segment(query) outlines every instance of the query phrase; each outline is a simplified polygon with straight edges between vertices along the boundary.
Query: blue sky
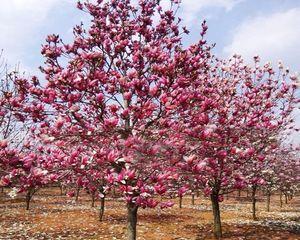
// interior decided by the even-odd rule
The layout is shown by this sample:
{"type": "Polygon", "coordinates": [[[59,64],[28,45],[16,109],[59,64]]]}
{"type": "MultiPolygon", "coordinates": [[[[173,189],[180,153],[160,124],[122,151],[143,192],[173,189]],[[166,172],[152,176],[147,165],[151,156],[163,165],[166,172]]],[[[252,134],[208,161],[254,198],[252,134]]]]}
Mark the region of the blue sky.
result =
{"type": "MultiPolygon", "coordinates": [[[[182,0],[182,5],[179,15],[183,18],[185,23],[192,32],[186,43],[195,42],[199,36],[200,25],[203,19],[207,20],[209,28],[207,39],[212,43],[216,43],[215,53],[226,58],[234,53],[240,53],[247,59],[251,59],[253,55],[258,54],[262,56],[263,61],[272,61],[275,65],[280,58],[291,70],[300,72],[300,1],[296,0],[182,0]]],[[[11,66],[19,62],[22,68],[34,74],[43,61],[40,54],[41,45],[48,33],[59,33],[65,41],[70,40],[73,26],[83,20],[87,20],[86,15],[75,8],[76,0],[7,0],[1,1],[0,16],[0,49],[4,49],[4,55],[11,66]]]]}

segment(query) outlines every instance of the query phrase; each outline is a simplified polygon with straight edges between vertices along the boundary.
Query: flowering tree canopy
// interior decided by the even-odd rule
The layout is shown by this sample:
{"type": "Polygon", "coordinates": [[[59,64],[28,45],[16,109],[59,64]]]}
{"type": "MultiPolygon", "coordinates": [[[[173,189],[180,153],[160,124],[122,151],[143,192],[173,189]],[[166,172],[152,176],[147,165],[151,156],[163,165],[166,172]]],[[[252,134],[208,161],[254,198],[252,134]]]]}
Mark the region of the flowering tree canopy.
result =
{"type": "MultiPolygon", "coordinates": [[[[170,182],[178,177],[173,171],[176,160],[172,158],[172,142],[167,136],[172,118],[176,115],[176,109],[188,106],[190,93],[188,86],[192,83],[197,86],[201,84],[200,74],[206,71],[210,48],[203,39],[207,28],[204,23],[199,42],[189,47],[183,47],[181,35],[189,33],[185,28],[180,29],[179,20],[174,15],[178,5],[178,1],[170,1],[170,9],[162,9],[158,1],[139,1],[138,5],[131,4],[129,0],[123,1],[117,0],[106,2],[100,0],[96,3],[78,2],[78,8],[86,12],[92,17],[91,26],[86,30],[82,24],[74,28],[74,41],[69,44],[64,43],[57,35],[49,35],[41,51],[46,60],[41,70],[45,74],[46,84],[40,84],[37,78],[33,77],[29,91],[34,99],[42,105],[38,110],[41,118],[48,117],[39,124],[38,133],[45,143],[53,144],[61,148],[67,145],[82,145],[82,151],[92,151],[94,156],[103,155],[99,158],[95,157],[97,163],[104,167],[105,178],[108,183],[119,186],[127,203],[129,239],[135,239],[136,216],[138,207],[155,207],[158,203],[153,194],[166,194],[170,182]]],[[[74,158],[78,157],[79,152],[71,152],[74,158]]]]}

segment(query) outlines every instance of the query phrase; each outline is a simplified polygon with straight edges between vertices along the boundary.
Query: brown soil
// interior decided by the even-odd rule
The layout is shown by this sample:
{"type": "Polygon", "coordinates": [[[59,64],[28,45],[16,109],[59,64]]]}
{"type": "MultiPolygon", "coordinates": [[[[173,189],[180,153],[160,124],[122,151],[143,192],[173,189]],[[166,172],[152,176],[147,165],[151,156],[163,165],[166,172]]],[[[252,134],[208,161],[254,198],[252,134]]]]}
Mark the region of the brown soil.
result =
{"type": "MultiPolygon", "coordinates": [[[[125,239],[126,225],[125,207],[123,202],[111,199],[106,202],[106,210],[103,223],[98,221],[98,206],[91,208],[91,200],[88,195],[82,192],[77,203],[70,198],[59,195],[59,189],[53,188],[40,190],[34,197],[30,211],[25,211],[23,198],[11,200],[4,194],[0,192],[0,239],[11,239],[15,240],[22,239],[85,239],[89,240],[96,239],[125,239]]],[[[299,223],[300,215],[300,197],[295,198],[281,208],[279,206],[279,196],[272,196],[271,212],[264,212],[265,204],[263,197],[258,204],[258,221],[251,221],[250,203],[245,197],[241,200],[233,194],[230,198],[221,203],[222,208],[223,238],[233,240],[243,239],[247,240],[280,239],[300,239],[300,233],[291,229],[263,225],[266,220],[274,220],[286,223],[299,223]]],[[[203,196],[196,198],[196,204],[191,206],[191,196],[185,196],[182,210],[176,205],[172,208],[163,210],[153,209],[140,209],[138,219],[138,240],[157,240],[214,239],[212,231],[212,215],[209,201],[203,196]]],[[[174,199],[174,203],[178,203],[178,199],[174,199]]]]}

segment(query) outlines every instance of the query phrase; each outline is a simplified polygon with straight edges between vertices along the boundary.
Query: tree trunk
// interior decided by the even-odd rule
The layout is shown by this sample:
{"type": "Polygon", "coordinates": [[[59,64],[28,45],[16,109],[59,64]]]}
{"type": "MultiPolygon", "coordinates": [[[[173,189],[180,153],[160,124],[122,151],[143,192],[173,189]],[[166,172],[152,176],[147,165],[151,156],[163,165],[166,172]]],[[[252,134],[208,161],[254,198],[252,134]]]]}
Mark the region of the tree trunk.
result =
{"type": "Polygon", "coordinates": [[[270,210],[270,204],[271,192],[269,191],[267,191],[267,212],[271,211],[270,210]]]}
{"type": "Polygon", "coordinates": [[[64,186],[60,185],[60,194],[62,197],[63,193],[63,187],[64,186]]]}
{"type": "Polygon", "coordinates": [[[1,187],[1,193],[4,193],[4,187],[1,187]]]}
{"type": "Polygon", "coordinates": [[[101,197],[100,200],[100,206],[99,217],[99,221],[103,221],[104,210],[105,206],[105,197],[101,197]]]}
{"type": "Polygon", "coordinates": [[[77,202],[79,198],[80,188],[81,187],[77,187],[76,192],[75,201],[77,202]]]}
{"type": "Polygon", "coordinates": [[[241,195],[241,190],[239,188],[238,192],[238,196],[240,199],[241,195]]]}
{"type": "Polygon", "coordinates": [[[32,191],[33,190],[29,189],[26,194],[26,210],[29,210],[30,206],[30,202],[32,197],[32,191]]]}
{"type": "Polygon", "coordinates": [[[253,220],[257,220],[256,213],[256,194],[257,186],[253,185],[255,186],[252,186],[252,216],[253,220]]]}
{"type": "Polygon", "coordinates": [[[95,192],[94,192],[91,194],[92,198],[92,202],[91,207],[95,207],[95,192]]]}
{"type": "Polygon", "coordinates": [[[182,196],[179,196],[179,208],[182,208],[182,196]]]}
{"type": "Polygon", "coordinates": [[[63,195],[67,195],[68,191],[68,187],[69,186],[65,185],[63,191],[63,195]]]}
{"type": "Polygon", "coordinates": [[[195,205],[195,194],[196,193],[192,192],[192,205],[195,205]]]}
{"type": "Polygon", "coordinates": [[[249,190],[247,188],[246,192],[246,196],[248,199],[249,195],[249,190]]]}
{"type": "Polygon", "coordinates": [[[137,220],[137,216],[138,206],[132,203],[128,203],[127,206],[127,240],[136,240],[136,232],[137,220]]]}
{"type": "Polygon", "coordinates": [[[285,204],[289,203],[288,202],[288,198],[286,193],[285,195],[285,204]]]}
{"type": "Polygon", "coordinates": [[[214,193],[212,194],[211,195],[211,200],[213,212],[214,222],[214,234],[215,238],[220,239],[221,239],[222,235],[221,221],[219,205],[218,196],[218,194],[214,193]]]}
{"type": "Polygon", "coordinates": [[[281,209],[283,205],[282,195],[282,191],[280,191],[280,205],[281,209]]]}

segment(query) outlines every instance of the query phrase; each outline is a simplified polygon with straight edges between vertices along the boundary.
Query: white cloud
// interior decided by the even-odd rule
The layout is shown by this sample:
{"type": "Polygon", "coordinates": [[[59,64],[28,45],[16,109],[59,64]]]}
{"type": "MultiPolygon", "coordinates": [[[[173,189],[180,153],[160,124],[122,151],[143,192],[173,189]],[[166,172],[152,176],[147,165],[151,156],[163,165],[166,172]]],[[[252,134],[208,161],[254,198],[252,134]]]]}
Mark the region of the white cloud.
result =
{"type": "Polygon", "coordinates": [[[27,1],[21,0],[13,0],[11,1],[4,1],[1,3],[0,14],[0,30],[1,34],[0,43],[0,47],[13,48],[18,49],[24,45],[24,41],[34,37],[31,33],[38,27],[42,24],[48,13],[51,9],[59,0],[45,0],[47,1],[31,0],[27,1]]]}
{"type": "Polygon", "coordinates": [[[193,21],[199,17],[199,13],[200,13],[206,8],[214,7],[215,8],[221,8],[227,10],[225,11],[229,11],[234,8],[237,4],[243,1],[244,0],[193,0],[182,0],[182,7],[183,17],[185,24],[190,25],[193,21]]]}
{"type": "MultiPolygon", "coordinates": [[[[300,8],[294,8],[286,11],[274,13],[266,16],[257,16],[244,21],[234,30],[232,42],[223,49],[223,53],[227,55],[231,55],[235,53],[241,54],[245,58],[247,62],[252,61],[252,57],[257,54],[260,55],[263,62],[270,61],[275,65],[279,59],[283,61],[287,67],[288,65],[292,71],[300,71],[300,47],[299,43],[300,37],[300,8]]],[[[296,143],[300,144],[299,132],[293,132],[287,140],[296,143]]],[[[295,110],[293,113],[297,129],[300,127],[300,119],[299,110],[295,110]]]]}
{"type": "MultiPolygon", "coordinates": [[[[198,19],[200,14],[201,20],[205,19],[213,17],[205,11],[204,15],[204,10],[211,7],[225,9],[225,11],[229,11],[235,7],[236,5],[245,0],[181,0],[180,7],[179,15],[182,19],[185,26],[191,26],[194,22],[194,21],[198,19]]],[[[161,0],[160,4],[164,10],[166,10],[170,8],[171,4],[170,0],[161,0]]],[[[133,3],[136,4],[138,3],[138,0],[132,0],[133,3]]]]}
{"type": "Polygon", "coordinates": [[[248,60],[258,53],[264,61],[270,60],[277,64],[278,59],[282,60],[294,70],[299,71],[300,69],[300,49],[299,45],[300,33],[300,8],[294,8],[286,11],[274,13],[270,15],[253,17],[241,23],[234,31],[232,42],[223,49],[223,51],[226,55],[230,55],[236,53],[240,54],[248,60]]]}
{"type": "Polygon", "coordinates": [[[51,11],[54,7],[64,3],[71,1],[69,0],[7,0],[5,1],[1,1],[0,12],[0,49],[4,49],[4,57],[7,58],[9,63],[14,64],[18,62],[23,60],[25,55],[30,53],[27,49],[32,42],[36,39],[48,18],[51,11]]]}

